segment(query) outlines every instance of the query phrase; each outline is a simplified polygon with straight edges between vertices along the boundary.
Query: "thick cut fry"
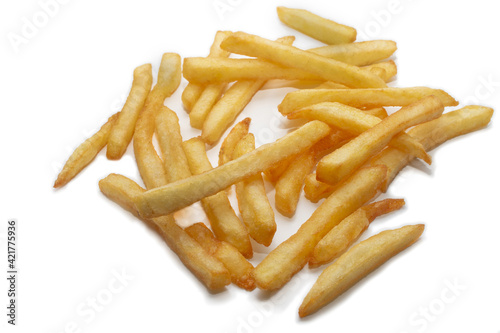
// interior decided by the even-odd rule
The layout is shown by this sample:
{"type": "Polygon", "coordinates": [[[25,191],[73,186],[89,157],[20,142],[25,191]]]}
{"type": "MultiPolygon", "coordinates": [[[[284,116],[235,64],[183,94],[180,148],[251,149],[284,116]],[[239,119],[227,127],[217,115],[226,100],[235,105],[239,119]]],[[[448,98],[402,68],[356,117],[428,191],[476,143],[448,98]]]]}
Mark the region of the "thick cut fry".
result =
{"type": "Polygon", "coordinates": [[[167,180],[170,182],[186,178],[191,175],[187,159],[182,146],[182,138],[179,124],[179,120],[175,112],[165,106],[161,106],[156,116],[156,132],[160,148],[163,155],[163,160],[165,172],[167,176],[167,180]]]}
{"type": "Polygon", "coordinates": [[[360,243],[344,254],[331,265],[323,271],[303,301],[299,309],[299,316],[304,317],[315,312],[335,299],[359,281],[391,258],[411,245],[420,237],[424,230],[424,224],[406,226],[399,229],[384,231],[360,243]]]}
{"type": "Polygon", "coordinates": [[[58,188],[64,186],[70,181],[82,170],[89,164],[92,162],[97,155],[106,145],[110,133],[115,122],[119,115],[119,112],[110,117],[106,123],[101,127],[99,131],[79,145],[67,160],[63,168],[59,174],[53,186],[54,188],[58,188]]]}
{"type": "Polygon", "coordinates": [[[232,282],[238,286],[249,291],[255,289],[255,282],[251,274],[254,268],[237,249],[228,243],[217,240],[209,229],[202,223],[195,223],[184,230],[203,247],[207,252],[215,257],[224,265],[231,275],[232,282]]]}
{"type": "Polygon", "coordinates": [[[374,197],[385,180],[386,174],[386,168],[382,166],[361,169],[345,182],[325,201],[321,204],[307,221],[301,226],[297,232],[272,251],[267,256],[255,269],[253,273],[258,288],[271,290],[280,288],[290,280],[294,274],[303,268],[317,243],[334,227],[350,214],[374,197]]]}
{"type": "MultiPolygon", "coordinates": [[[[181,228],[177,225],[171,216],[163,216],[158,218],[142,220],[156,229],[171,249],[176,253],[187,268],[210,290],[217,290],[222,288],[230,283],[230,275],[226,268],[215,258],[207,252],[181,228]]],[[[133,203],[135,197],[145,191],[135,182],[123,176],[115,174],[110,174],[99,182],[100,189],[108,198],[136,216],[139,217],[137,212],[133,203]]]]}
{"type": "MultiPolygon", "coordinates": [[[[348,132],[354,135],[359,135],[373,127],[382,121],[382,120],[363,111],[346,105],[335,102],[324,102],[307,107],[286,115],[290,119],[305,118],[311,120],[320,120],[332,126],[348,132]]],[[[405,133],[400,133],[393,138],[389,144],[394,147],[403,151],[410,152],[427,163],[431,165],[431,159],[421,144],[415,139],[405,133]]]]}
{"type": "Polygon", "coordinates": [[[146,64],[138,67],[134,70],[132,87],[125,103],[112,129],[108,139],[106,152],[107,158],[115,160],[120,159],[125,152],[133,136],[136,122],[140,112],[143,108],[147,97],[151,89],[152,83],[152,68],[151,64],[146,64]]]}
{"type": "Polygon", "coordinates": [[[300,9],[296,9],[280,6],[276,8],[279,18],[283,23],[292,28],[326,44],[340,44],[351,43],[355,41],[357,33],[355,29],[351,27],[337,23],[333,21],[314,14],[306,10],[300,9]]]}
{"type": "Polygon", "coordinates": [[[339,182],[384,148],[392,139],[397,134],[403,131],[409,127],[437,118],[442,114],[444,107],[440,100],[434,96],[429,96],[409,106],[405,107],[394,113],[330,154],[320,160],[317,167],[317,176],[318,180],[331,184],[335,184],[339,182]]]}
{"type": "Polygon", "coordinates": [[[301,90],[293,92],[287,94],[282,102],[278,107],[279,111],[284,115],[307,106],[324,102],[337,102],[359,108],[365,107],[369,108],[389,106],[407,106],[428,96],[433,95],[439,98],[444,106],[455,106],[459,103],[448,94],[442,90],[425,87],[415,87],[411,88],[394,88],[372,89],[317,89],[301,90]]]}
{"type": "Polygon", "coordinates": [[[250,118],[246,118],[235,125],[226,137],[222,143],[220,148],[219,155],[219,163],[218,161],[219,166],[225,164],[233,159],[233,153],[236,146],[240,140],[248,134],[251,120],[250,118]]]}
{"type": "MultiPolygon", "coordinates": [[[[203,198],[201,201],[203,208],[210,222],[213,231],[217,238],[227,242],[235,247],[247,258],[251,258],[253,253],[248,231],[247,230],[232,208],[225,191],[221,191],[213,195],[203,198]]],[[[212,166],[206,154],[205,143],[199,138],[193,138],[181,144],[184,150],[192,173],[196,175],[212,170],[212,166]]]]}
{"type": "MultiPolygon", "coordinates": [[[[274,213],[267,197],[261,173],[258,173],[242,181],[236,183],[236,191],[239,209],[243,220],[248,229],[250,236],[257,242],[268,247],[271,243],[277,228],[274,213]]],[[[255,140],[253,134],[248,134],[243,137],[234,149],[233,158],[238,158],[254,150],[255,148],[255,140]]]]}
{"type": "Polygon", "coordinates": [[[375,40],[371,41],[367,41],[337,45],[331,45],[310,49],[308,51],[325,57],[330,58],[346,63],[357,66],[366,66],[390,57],[397,49],[397,45],[394,41],[386,40],[375,40]]]}
{"type": "Polygon", "coordinates": [[[377,76],[369,72],[352,65],[346,64],[333,59],[323,57],[313,53],[288,45],[281,44],[261,37],[240,32],[236,32],[224,40],[221,44],[222,48],[235,53],[258,57],[265,59],[286,67],[301,69],[319,76],[328,81],[332,81],[340,83],[353,88],[380,88],[386,86],[385,82],[377,76]]]}
{"type": "Polygon", "coordinates": [[[286,135],[275,142],[264,145],[249,153],[239,158],[199,175],[193,176],[157,189],[150,190],[137,198],[136,203],[140,214],[145,217],[165,215],[174,212],[206,197],[214,194],[245,178],[268,169],[273,165],[293,155],[299,154],[327,135],[330,130],[329,126],[319,121],[311,121],[300,128],[286,135]]]}
{"type": "Polygon", "coordinates": [[[404,206],[405,202],[403,199],[386,199],[362,207],[357,210],[346,218],[335,227],[317,244],[309,261],[309,267],[314,268],[330,262],[335,259],[351,246],[368,227],[371,222],[377,217],[399,209],[404,206]]]}
{"type": "Polygon", "coordinates": [[[368,66],[362,67],[362,69],[369,70],[377,68],[385,70],[384,71],[382,76],[378,75],[386,82],[389,82],[393,77],[397,75],[397,67],[394,61],[390,60],[391,61],[387,61],[374,64],[368,66]]]}

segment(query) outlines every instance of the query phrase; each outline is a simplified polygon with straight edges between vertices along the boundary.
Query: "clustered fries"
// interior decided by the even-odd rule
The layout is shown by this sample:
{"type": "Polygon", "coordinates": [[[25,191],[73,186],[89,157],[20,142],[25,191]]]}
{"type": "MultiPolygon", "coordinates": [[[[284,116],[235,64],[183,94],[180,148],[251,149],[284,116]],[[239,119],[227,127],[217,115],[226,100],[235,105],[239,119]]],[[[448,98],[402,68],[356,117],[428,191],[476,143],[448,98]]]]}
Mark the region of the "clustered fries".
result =
{"type": "Polygon", "coordinates": [[[407,225],[395,230],[386,230],[353,246],[376,217],[403,208],[404,199],[387,199],[370,203],[378,194],[386,191],[398,173],[415,158],[431,163],[428,152],[449,139],[484,128],[490,121],[494,109],[474,105],[447,112],[444,107],[457,106],[458,102],[443,90],[426,87],[387,87],[397,73],[397,65],[389,59],[396,50],[396,42],[380,40],[357,42],[354,28],[323,18],[305,10],[278,7],[278,18],[286,25],[328,45],[306,50],[293,45],[296,37],[286,36],[274,41],[242,32],[217,31],[208,57],[181,58],[177,53],[164,53],[155,85],[151,90],[153,79],[150,63],[134,69],[132,87],[123,109],[110,117],[97,133],[80,145],[69,158],[53,185],[57,188],[64,186],[92,161],[106,145],[108,159],[120,159],[132,140],[137,167],[145,188],[125,176],[112,174],[99,181],[100,190],[110,199],[155,229],[185,265],[210,290],[220,290],[232,283],[243,289],[275,290],[282,287],[307,264],[312,268],[328,264],[299,307],[300,318],[312,314],[336,298],[382,264],[418,240],[424,230],[424,225],[407,225]],[[309,87],[286,94],[278,109],[284,117],[304,122],[300,127],[274,142],[256,148],[254,135],[250,133],[251,119],[247,118],[236,124],[223,140],[220,148],[218,166],[212,167],[206,151],[219,142],[238,116],[265,85],[274,80],[286,80],[289,87],[309,87]],[[251,240],[269,247],[280,227],[267,193],[264,178],[275,186],[275,210],[289,219],[297,212],[303,188],[306,198],[315,203],[326,198],[292,236],[277,246],[255,267],[247,261],[254,253],[251,240]],[[189,81],[182,94],[182,101],[193,128],[201,130],[200,136],[183,140],[178,115],[163,104],[180,86],[182,75],[189,81]],[[206,213],[210,227],[198,221],[182,229],[174,219],[173,213],[199,201],[206,213]],[[234,185],[240,217],[228,200],[234,185]],[[386,107],[400,107],[398,111],[388,113],[386,107]],[[158,143],[158,152],[153,143],[154,135],[158,143]],[[244,57],[229,58],[233,53],[244,57]]]}

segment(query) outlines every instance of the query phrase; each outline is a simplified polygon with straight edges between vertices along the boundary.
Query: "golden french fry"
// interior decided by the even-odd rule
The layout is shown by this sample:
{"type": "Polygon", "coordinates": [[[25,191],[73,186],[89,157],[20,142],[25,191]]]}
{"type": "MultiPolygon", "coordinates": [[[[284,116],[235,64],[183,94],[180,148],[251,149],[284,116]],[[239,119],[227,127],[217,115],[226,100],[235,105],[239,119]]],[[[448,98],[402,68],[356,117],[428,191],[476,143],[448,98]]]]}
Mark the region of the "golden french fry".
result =
{"type": "Polygon", "coordinates": [[[315,172],[314,172],[306,176],[304,183],[304,189],[305,197],[312,202],[315,203],[324,198],[328,197],[334,191],[336,187],[332,185],[318,181],[315,172]]]}
{"type": "Polygon", "coordinates": [[[424,224],[406,226],[398,229],[384,231],[376,235],[371,237],[355,246],[340,257],[334,263],[324,270],[303,301],[299,309],[299,316],[304,317],[317,311],[321,308],[335,299],[366,276],[391,258],[411,245],[420,237],[424,230],[424,224]]]}
{"type": "Polygon", "coordinates": [[[241,139],[248,134],[251,120],[250,118],[246,118],[235,125],[230,132],[226,137],[222,143],[220,148],[219,155],[219,165],[225,164],[233,159],[233,153],[236,146],[241,139]]]}
{"type": "Polygon", "coordinates": [[[303,268],[317,243],[336,225],[346,217],[375,196],[385,179],[386,175],[386,169],[383,165],[370,168],[364,168],[357,171],[349,180],[345,182],[321,204],[306,222],[301,226],[297,232],[269,253],[253,272],[257,287],[268,290],[278,289],[288,282],[294,274],[303,268]]]}
{"type": "Polygon", "coordinates": [[[385,59],[389,57],[397,50],[397,46],[394,41],[386,40],[374,40],[372,41],[368,41],[335,45],[331,45],[310,49],[308,51],[319,55],[353,65],[360,66],[366,66],[385,59]]]}
{"type": "MultiPolygon", "coordinates": [[[[322,102],[286,115],[290,119],[305,118],[311,120],[320,120],[332,126],[348,132],[354,135],[359,135],[373,127],[382,121],[380,118],[370,115],[366,112],[346,105],[335,102],[322,102]]],[[[395,136],[388,144],[404,151],[410,152],[427,163],[431,165],[431,159],[421,144],[415,139],[403,132],[395,136]]]]}
{"type": "Polygon", "coordinates": [[[229,36],[221,43],[221,47],[231,52],[252,56],[259,57],[283,66],[300,69],[314,74],[328,81],[332,81],[340,83],[353,88],[380,88],[386,86],[385,82],[377,76],[367,71],[355,66],[343,63],[334,59],[326,58],[310,52],[259,37],[241,32],[236,32],[229,36]]]}
{"type": "MultiPolygon", "coordinates": [[[[157,230],[170,248],[177,254],[179,258],[190,271],[210,290],[219,290],[231,282],[231,278],[229,273],[222,263],[205,251],[200,244],[193,239],[181,228],[177,225],[171,216],[164,216],[156,218],[143,220],[148,224],[157,230]]],[[[115,174],[110,174],[99,182],[99,187],[103,194],[136,216],[139,217],[134,205],[134,198],[145,191],[135,182],[123,176],[115,174]]]]}
{"type": "Polygon", "coordinates": [[[414,87],[410,88],[393,88],[371,89],[315,89],[295,91],[287,94],[282,102],[278,107],[279,111],[284,115],[292,112],[304,107],[323,102],[337,102],[359,108],[365,107],[370,108],[388,106],[407,106],[427,96],[433,95],[439,98],[444,106],[455,106],[459,103],[448,94],[442,90],[425,87],[414,87]]]}
{"type": "Polygon", "coordinates": [[[374,116],[380,119],[383,119],[389,116],[385,108],[381,107],[377,107],[379,108],[375,108],[367,109],[363,110],[364,113],[374,116]]]}
{"type": "Polygon", "coordinates": [[[211,84],[208,84],[203,91],[194,105],[190,113],[189,112],[190,123],[193,128],[202,129],[204,121],[212,108],[222,95],[227,86],[227,83],[215,83],[211,84]]]}
{"type": "Polygon", "coordinates": [[[264,173],[266,177],[270,182],[275,183],[286,170],[288,167],[297,156],[294,155],[274,165],[270,168],[264,171],[264,173]]]}
{"type": "MultiPolygon", "coordinates": [[[[245,226],[237,216],[232,207],[227,196],[226,192],[223,190],[215,194],[201,199],[202,206],[210,222],[213,231],[217,238],[227,242],[235,247],[247,258],[251,258],[253,253],[248,231],[245,226]]],[[[193,138],[182,143],[182,146],[185,151],[191,172],[196,175],[212,170],[212,166],[206,154],[205,143],[199,138],[193,138]]]]}
{"type": "MultiPolygon", "coordinates": [[[[268,247],[271,243],[277,228],[274,213],[267,197],[261,173],[257,173],[236,184],[236,191],[239,209],[243,220],[248,229],[250,236],[257,242],[268,247]]],[[[238,158],[255,150],[255,140],[253,134],[246,134],[236,146],[233,153],[233,158],[238,158]]]]}
{"type": "Polygon", "coordinates": [[[329,81],[327,81],[315,87],[314,89],[350,89],[346,86],[335,82],[329,81]]]}
{"type": "Polygon", "coordinates": [[[143,108],[144,104],[151,89],[152,83],[152,68],[151,64],[146,64],[138,67],[134,70],[132,87],[125,103],[112,129],[108,139],[106,154],[108,159],[120,159],[125,152],[133,136],[136,122],[140,112],[143,108]]]}
{"type": "Polygon", "coordinates": [[[278,16],[281,21],[288,26],[326,44],[342,44],[354,42],[357,34],[356,29],[333,21],[314,14],[306,10],[290,8],[279,6],[277,9],[278,16]]]}
{"type": "Polygon", "coordinates": [[[362,165],[374,155],[383,149],[392,139],[397,134],[412,126],[437,118],[442,114],[444,107],[439,98],[433,96],[429,96],[394,113],[330,154],[322,158],[319,162],[317,168],[317,178],[321,181],[332,184],[336,184],[362,165]]]}
{"type": "Polygon", "coordinates": [[[106,145],[110,133],[115,122],[120,113],[116,113],[108,119],[108,121],[91,137],[78,146],[68,159],[59,174],[53,186],[54,188],[58,188],[64,186],[70,181],[82,170],[89,164],[92,162],[97,155],[106,145]]]}
{"type": "Polygon", "coordinates": [[[224,265],[231,275],[232,282],[238,286],[249,291],[255,289],[255,282],[251,274],[254,268],[237,249],[228,243],[216,239],[210,230],[202,223],[196,223],[184,229],[185,231],[203,247],[207,252],[215,257],[224,265]]]}
{"type": "Polygon", "coordinates": [[[381,72],[384,75],[379,75],[385,82],[389,82],[393,77],[397,75],[397,67],[394,61],[390,60],[391,61],[387,61],[373,64],[368,66],[362,67],[362,69],[369,70],[377,68],[379,69],[383,69],[385,71],[381,72]]]}
{"type": "Polygon", "coordinates": [[[309,260],[309,268],[315,268],[330,262],[338,257],[356,241],[359,237],[368,227],[371,222],[377,217],[399,209],[406,203],[403,199],[386,199],[362,207],[357,210],[346,218],[326,234],[316,246],[309,260]]]}
{"type": "Polygon", "coordinates": [[[261,146],[255,150],[239,158],[206,172],[156,189],[150,190],[136,198],[136,204],[141,216],[148,217],[164,215],[174,212],[206,197],[214,194],[245,178],[267,169],[292,155],[296,155],[304,151],[329,133],[330,129],[328,125],[318,121],[311,121],[300,128],[286,135],[275,142],[261,146]]]}

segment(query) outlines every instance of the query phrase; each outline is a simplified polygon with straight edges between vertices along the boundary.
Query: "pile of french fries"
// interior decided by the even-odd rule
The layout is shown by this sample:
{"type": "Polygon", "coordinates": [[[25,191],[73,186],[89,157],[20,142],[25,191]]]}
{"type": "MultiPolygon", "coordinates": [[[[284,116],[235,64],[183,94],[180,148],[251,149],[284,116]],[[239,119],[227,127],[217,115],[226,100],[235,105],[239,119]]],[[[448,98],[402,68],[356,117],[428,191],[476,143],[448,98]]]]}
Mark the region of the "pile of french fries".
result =
{"type": "Polygon", "coordinates": [[[443,90],[421,87],[400,88],[387,86],[397,73],[396,63],[389,59],[396,50],[395,41],[356,42],[355,29],[302,10],[278,7],[278,16],[284,24],[328,45],[306,50],[293,46],[294,36],[286,36],[275,41],[242,32],[218,31],[208,57],[186,58],[181,67],[181,56],[167,52],[162,57],[157,82],[153,88],[152,66],[147,64],[135,68],[131,90],[122,111],[111,116],[96,134],[80,145],[70,157],[54,184],[56,188],[66,185],[106,146],[108,159],[121,159],[132,139],[137,165],[145,188],[125,176],[112,174],[99,181],[100,190],[110,199],[156,229],[189,270],[210,290],[219,290],[232,283],[244,289],[276,290],[283,286],[308,263],[311,268],[328,265],[306,296],[299,310],[300,318],[312,314],[330,302],[389,259],[418,240],[424,229],[423,225],[407,225],[395,230],[384,231],[353,246],[376,217],[399,209],[405,205],[404,199],[388,199],[372,202],[378,194],[385,191],[399,172],[415,158],[431,163],[428,152],[449,139],[483,128],[490,122],[494,110],[481,106],[468,106],[444,113],[445,107],[457,106],[458,102],[443,90]],[[246,118],[233,126],[221,144],[218,167],[212,166],[206,152],[220,140],[253,97],[267,82],[284,79],[290,87],[314,87],[288,93],[277,109],[287,119],[302,119],[303,125],[274,142],[256,148],[253,134],[249,132],[252,119],[246,118]],[[315,203],[326,198],[292,236],[274,249],[255,267],[247,260],[253,256],[252,241],[269,247],[278,228],[275,213],[291,218],[298,208],[303,188],[306,198],[315,203]],[[182,102],[189,115],[191,126],[201,130],[200,136],[183,141],[177,114],[163,104],[179,87],[183,75],[189,82],[182,94],[182,102]],[[200,200],[211,226],[196,222],[183,230],[175,221],[173,213],[200,200]],[[275,186],[275,210],[270,203],[265,188],[265,180],[275,186]],[[233,208],[228,198],[234,184],[239,214],[233,208]],[[389,115],[386,107],[401,107],[389,115]],[[153,145],[154,135],[158,143],[159,151],[153,145]],[[232,53],[247,57],[230,58],[232,53]]]}

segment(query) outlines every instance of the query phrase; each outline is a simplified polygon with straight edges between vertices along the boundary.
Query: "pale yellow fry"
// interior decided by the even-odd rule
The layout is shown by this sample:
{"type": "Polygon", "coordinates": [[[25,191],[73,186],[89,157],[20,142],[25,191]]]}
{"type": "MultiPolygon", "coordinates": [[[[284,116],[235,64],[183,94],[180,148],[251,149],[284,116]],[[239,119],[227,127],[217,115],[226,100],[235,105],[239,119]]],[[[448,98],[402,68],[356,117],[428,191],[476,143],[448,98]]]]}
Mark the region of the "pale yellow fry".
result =
{"type": "Polygon", "coordinates": [[[331,184],[335,184],[339,182],[361,166],[374,155],[380,151],[391,141],[394,136],[408,128],[436,118],[442,114],[444,107],[440,100],[434,96],[429,96],[394,113],[330,154],[320,160],[317,167],[317,176],[318,180],[331,184]]]}
{"type": "Polygon", "coordinates": [[[58,176],[53,186],[54,188],[58,188],[64,186],[70,181],[94,159],[97,155],[106,145],[110,133],[120,113],[116,113],[108,119],[108,121],[91,137],[78,146],[68,159],[58,176]]]}
{"type": "Polygon", "coordinates": [[[219,155],[219,160],[218,164],[219,166],[228,162],[233,159],[233,153],[236,146],[241,139],[248,134],[251,120],[250,118],[246,118],[235,125],[223,141],[220,148],[219,155]]]}
{"type": "Polygon", "coordinates": [[[294,29],[305,34],[326,44],[342,44],[355,42],[357,33],[356,29],[333,21],[314,14],[306,10],[290,8],[280,6],[276,9],[281,22],[294,29]]]}
{"type": "Polygon", "coordinates": [[[289,157],[300,153],[304,151],[329,133],[331,127],[319,121],[311,121],[300,128],[286,135],[275,142],[261,146],[255,150],[239,158],[199,175],[193,176],[157,189],[150,190],[137,198],[136,202],[139,212],[145,217],[165,215],[174,212],[206,197],[214,194],[245,178],[263,171],[289,157]]]}
{"type": "MultiPolygon", "coordinates": [[[[304,118],[311,120],[320,120],[332,126],[348,132],[354,135],[359,135],[373,127],[382,121],[380,118],[371,115],[364,111],[336,102],[322,102],[286,115],[290,119],[304,118]]],[[[395,136],[388,144],[406,152],[410,152],[427,163],[431,165],[431,159],[421,144],[415,139],[403,132],[395,136]]]]}
{"type": "Polygon", "coordinates": [[[210,254],[219,260],[226,268],[230,272],[232,282],[238,286],[249,291],[255,289],[255,282],[251,274],[254,268],[237,249],[228,243],[223,241],[217,240],[209,229],[202,223],[196,223],[184,229],[193,238],[210,254]]]}
{"type": "MultiPolygon", "coordinates": [[[[217,238],[233,245],[247,258],[251,258],[253,253],[248,231],[242,221],[238,218],[231,205],[225,191],[221,191],[213,195],[201,199],[202,206],[208,218],[213,231],[217,238]]],[[[192,173],[196,175],[212,170],[212,166],[206,154],[205,143],[199,138],[193,138],[181,144],[184,150],[192,173]]]]}
{"type": "Polygon", "coordinates": [[[146,64],[138,67],[134,70],[132,87],[125,103],[112,129],[108,139],[106,154],[108,159],[120,159],[125,152],[133,136],[136,122],[140,112],[143,108],[148,95],[151,89],[152,83],[152,68],[151,64],[146,64]]]}
{"type": "MultiPolygon", "coordinates": [[[[231,280],[228,270],[215,258],[206,251],[180,227],[176,224],[173,218],[169,215],[151,219],[143,219],[143,221],[156,229],[171,249],[177,254],[179,258],[190,271],[210,290],[218,290],[229,284],[231,280]]],[[[135,182],[123,176],[115,174],[110,174],[99,182],[100,189],[107,197],[121,206],[136,216],[139,217],[134,205],[134,198],[145,191],[135,182]]]]}
{"type": "Polygon", "coordinates": [[[367,228],[372,221],[377,217],[399,209],[405,205],[404,199],[386,199],[367,205],[363,206],[347,217],[335,227],[327,234],[321,240],[316,246],[309,261],[309,267],[314,268],[332,261],[339,256],[354,243],[367,228]]]}
{"type": "Polygon", "coordinates": [[[281,288],[285,284],[305,265],[315,246],[328,232],[350,214],[374,197],[384,181],[386,176],[386,168],[382,166],[360,169],[349,180],[345,182],[326,200],[322,203],[305,223],[301,226],[297,232],[268,254],[264,259],[255,269],[253,273],[258,288],[270,290],[281,288]]]}
{"type": "Polygon", "coordinates": [[[371,89],[315,89],[295,91],[287,94],[282,102],[278,107],[279,111],[284,115],[305,107],[323,102],[337,102],[359,108],[365,107],[369,108],[389,106],[407,106],[425,97],[432,95],[438,97],[445,106],[455,106],[459,103],[448,94],[442,90],[425,87],[412,87],[410,88],[393,88],[371,89]]]}
{"type": "MultiPolygon", "coordinates": [[[[268,199],[261,174],[257,173],[236,184],[236,191],[239,208],[243,221],[247,227],[250,235],[255,241],[268,247],[271,243],[277,228],[274,213],[268,199]]],[[[246,134],[236,146],[233,153],[233,158],[238,158],[255,150],[255,140],[253,134],[246,134]]]]}
{"type": "Polygon", "coordinates": [[[204,121],[214,105],[219,100],[227,86],[227,83],[216,83],[212,84],[208,84],[200,96],[189,114],[190,123],[193,128],[202,129],[204,121]]]}
{"type": "Polygon", "coordinates": [[[389,82],[393,77],[397,75],[397,67],[394,61],[390,60],[391,61],[387,61],[374,64],[368,66],[362,67],[362,69],[369,70],[377,68],[385,70],[382,73],[384,74],[380,77],[386,82],[389,82]]]}
{"type": "Polygon", "coordinates": [[[371,237],[355,246],[335,261],[334,263],[324,270],[303,301],[299,309],[299,316],[304,317],[317,311],[321,308],[335,299],[363,278],[388,260],[414,243],[420,237],[424,230],[424,224],[406,226],[398,229],[384,231],[376,235],[371,237]]]}
{"type": "Polygon", "coordinates": [[[310,49],[308,51],[319,55],[353,65],[360,66],[366,66],[385,59],[389,57],[397,50],[397,46],[395,42],[390,40],[374,40],[372,41],[368,41],[344,44],[336,45],[331,45],[310,49]]]}
{"type": "Polygon", "coordinates": [[[177,114],[166,106],[161,106],[157,112],[155,121],[156,127],[156,133],[160,149],[162,153],[165,172],[168,181],[170,182],[186,178],[191,176],[191,174],[186,156],[182,147],[182,137],[177,114]]]}
{"type": "Polygon", "coordinates": [[[353,88],[378,88],[386,86],[385,82],[377,76],[359,68],[333,59],[323,57],[313,53],[288,45],[281,44],[261,37],[240,32],[236,32],[225,39],[221,44],[222,48],[235,53],[258,57],[286,67],[301,69],[319,76],[328,81],[332,81],[340,83],[353,88]]]}

